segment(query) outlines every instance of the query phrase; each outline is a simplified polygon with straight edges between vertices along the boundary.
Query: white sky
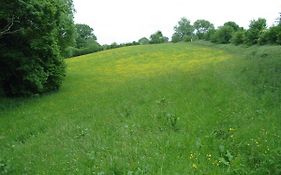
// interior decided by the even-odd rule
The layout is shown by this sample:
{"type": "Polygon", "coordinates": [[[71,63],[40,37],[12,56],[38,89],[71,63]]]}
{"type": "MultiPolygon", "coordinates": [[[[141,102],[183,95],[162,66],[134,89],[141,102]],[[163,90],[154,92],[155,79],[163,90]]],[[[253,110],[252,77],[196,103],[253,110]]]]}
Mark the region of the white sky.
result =
{"type": "Polygon", "coordinates": [[[165,36],[171,37],[173,33],[173,28],[177,23],[181,17],[185,17],[193,22],[198,19],[204,19],[208,20],[217,26],[223,25],[224,22],[233,21],[244,27],[248,26],[250,20],[262,17],[266,19],[269,26],[273,24],[281,11],[281,0],[74,0],[74,5],[76,10],[75,17],[75,22],[87,24],[93,28],[100,44],[110,44],[114,42],[120,43],[136,41],[142,37],[147,37],[148,39],[150,35],[158,30],[161,30],[165,36]]]}

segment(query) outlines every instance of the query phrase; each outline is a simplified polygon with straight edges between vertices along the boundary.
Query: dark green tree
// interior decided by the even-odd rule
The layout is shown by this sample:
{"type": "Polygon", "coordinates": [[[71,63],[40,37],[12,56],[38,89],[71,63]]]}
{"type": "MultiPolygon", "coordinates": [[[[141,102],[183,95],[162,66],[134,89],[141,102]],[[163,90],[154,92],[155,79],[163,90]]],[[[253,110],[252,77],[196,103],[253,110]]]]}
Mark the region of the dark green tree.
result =
{"type": "Polygon", "coordinates": [[[246,31],[241,29],[242,30],[240,30],[236,32],[232,35],[231,43],[233,43],[235,45],[239,45],[245,43],[245,37],[246,31]]]}
{"type": "Polygon", "coordinates": [[[259,40],[263,34],[266,30],[266,19],[260,18],[257,20],[252,20],[250,23],[248,31],[246,33],[246,43],[250,45],[257,44],[259,43],[259,40]]]}
{"type": "Polygon", "coordinates": [[[76,25],[77,37],[76,42],[77,48],[82,48],[87,46],[87,41],[90,40],[95,40],[97,39],[93,32],[95,31],[89,26],[85,24],[76,24],[75,27],[76,25]]]}
{"type": "Polygon", "coordinates": [[[149,39],[148,39],[145,37],[142,38],[138,40],[139,44],[143,45],[148,44],[149,44],[149,39]]]}
{"type": "Polygon", "coordinates": [[[165,38],[162,33],[161,31],[157,31],[157,32],[151,35],[150,38],[150,42],[151,44],[155,44],[164,43],[165,42],[165,38]]]}
{"type": "Polygon", "coordinates": [[[216,31],[211,37],[211,41],[216,43],[225,44],[230,43],[230,41],[234,32],[233,28],[229,26],[223,26],[219,27],[216,31]]]}
{"type": "Polygon", "coordinates": [[[181,40],[181,38],[179,34],[178,33],[174,33],[172,37],[172,42],[175,43],[182,41],[181,40]]]}
{"type": "Polygon", "coordinates": [[[231,42],[232,37],[236,31],[243,30],[234,22],[230,21],[225,23],[224,24],[224,25],[218,28],[211,37],[211,41],[214,42],[222,44],[226,44],[231,42]]]}
{"type": "Polygon", "coordinates": [[[241,29],[239,26],[239,25],[232,21],[229,21],[223,24],[225,25],[222,26],[228,26],[232,28],[234,32],[236,32],[241,29]]]}
{"type": "Polygon", "coordinates": [[[214,30],[214,25],[208,21],[203,19],[199,20],[196,20],[193,25],[194,28],[197,36],[199,40],[200,39],[205,39],[208,37],[206,36],[207,34],[210,30],[214,30]]]}
{"type": "Polygon", "coordinates": [[[172,38],[172,42],[175,42],[187,40],[192,38],[194,34],[193,35],[194,29],[192,25],[191,25],[190,21],[185,18],[181,18],[181,19],[178,23],[178,25],[174,27],[175,33],[174,33],[172,38]]]}
{"type": "Polygon", "coordinates": [[[71,0],[24,0],[26,1],[18,0],[1,0],[0,5],[0,84],[0,88],[3,89],[6,94],[11,96],[28,95],[45,92],[52,90],[57,90],[60,86],[65,75],[65,65],[62,56],[62,52],[67,46],[69,44],[73,42],[73,20],[73,8],[71,0]]]}

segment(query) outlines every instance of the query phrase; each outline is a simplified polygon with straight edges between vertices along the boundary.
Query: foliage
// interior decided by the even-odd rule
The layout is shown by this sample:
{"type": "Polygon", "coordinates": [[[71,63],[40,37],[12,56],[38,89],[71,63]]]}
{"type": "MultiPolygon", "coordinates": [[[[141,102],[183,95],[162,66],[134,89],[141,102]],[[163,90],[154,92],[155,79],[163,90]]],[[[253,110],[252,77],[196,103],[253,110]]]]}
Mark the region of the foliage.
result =
{"type": "Polygon", "coordinates": [[[173,42],[183,41],[187,39],[188,38],[192,38],[194,30],[193,26],[191,25],[190,21],[185,18],[181,18],[181,19],[178,23],[178,25],[174,27],[174,29],[175,33],[173,34],[172,41],[173,42]]]}
{"type": "Polygon", "coordinates": [[[207,39],[207,35],[206,37],[207,33],[211,30],[214,30],[214,25],[208,21],[203,19],[199,20],[196,20],[193,25],[194,28],[197,36],[199,40],[200,39],[207,39]]]}
{"type": "Polygon", "coordinates": [[[75,56],[79,56],[92,53],[97,52],[103,50],[103,47],[98,43],[94,40],[88,40],[86,44],[86,47],[80,48],[71,47],[67,48],[66,53],[66,58],[75,57],[75,56]]]}
{"type": "Polygon", "coordinates": [[[73,14],[74,8],[73,4],[73,0],[58,0],[58,2],[57,9],[60,10],[59,14],[57,15],[60,15],[58,24],[58,44],[60,47],[60,51],[62,56],[65,57],[66,49],[71,46],[74,46],[76,41],[75,42],[76,34],[75,27],[73,19],[74,18],[73,14]]]}
{"type": "Polygon", "coordinates": [[[231,21],[224,23],[223,27],[224,26],[228,26],[232,28],[234,32],[237,32],[239,29],[240,31],[240,29],[239,25],[232,21],[231,21]]]}
{"type": "Polygon", "coordinates": [[[68,0],[61,0],[57,1],[51,0],[44,0],[40,1],[30,0],[25,2],[20,0],[13,1],[3,0],[0,4],[1,8],[0,17],[1,24],[7,25],[11,24],[8,32],[1,34],[0,39],[0,85],[4,90],[7,95],[15,96],[35,94],[58,89],[62,82],[64,75],[64,71],[65,67],[62,59],[62,55],[66,46],[73,42],[73,29],[71,25],[73,23],[72,6],[72,1],[68,0]]]}
{"type": "Polygon", "coordinates": [[[257,44],[259,43],[259,40],[262,34],[265,32],[267,24],[266,26],[266,19],[260,18],[257,20],[252,20],[250,23],[249,28],[246,33],[246,43],[250,45],[257,44]]]}
{"type": "Polygon", "coordinates": [[[172,42],[175,43],[176,43],[181,41],[180,35],[176,33],[175,32],[172,36],[172,42]]]}
{"type": "Polygon", "coordinates": [[[156,44],[163,43],[167,40],[166,37],[164,37],[161,31],[157,31],[157,32],[151,35],[150,38],[150,43],[152,44],[156,44]]]}
{"type": "Polygon", "coordinates": [[[231,21],[229,22],[224,23],[224,25],[220,27],[215,31],[211,37],[211,41],[216,43],[225,44],[230,43],[230,42],[232,38],[233,34],[239,30],[240,30],[240,27],[234,22],[231,21]]]}
{"type": "Polygon", "coordinates": [[[258,43],[262,45],[267,44],[281,44],[281,25],[276,25],[278,26],[273,26],[269,28],[269,29],[265,31],[261,34],[259,39],[258,42],[258,43]]]}
{"type": "Polygon", "coordinates": [[[232,35],[231,42],[232,43],[236,45],[239,45],[245,43],[245,37],[246,31],[244,30],[240,30],[238,31],[237,31],[232,35]]]}
{"type": "Polygon", "coordinates": [[[230,41],[234,32],[233,28],[229,26],[222,26],[221,28],[220,26],[212,36],[211,38],[212,42],[223,44],[231,43],[230,42],[230,41]]]}
{"type": "Polygon", "coordinates": [[[94,33],[92,32],[94,31],[91,27],[86,24],[75,24],[76,32],[76,36],[75,40],[76,46],[74,47],[69,47],[66,49],[65,54],[64,54],[66,58],[83,55],[87,54],[92,53],[103,50],[102,46],[96,41],[97,39],[94,33]]]}
{"type": "Polygon", "coordinates": [[[142,45],[149,44],[149,39],[145,38],[147,37],[142,37],[144,38],[139,39],[138,43],[139,41],[139,45],[140,43],[142,45]]]}
{"type": "Polygon", "coordinates": [[[94,30],[89,26],[85,24],[75,24],[77,33],[76,44],[77,48],[82,48],[87,47],[88,41],[89,40],[95,40],[97,39],[93,32],[94,30]]]}

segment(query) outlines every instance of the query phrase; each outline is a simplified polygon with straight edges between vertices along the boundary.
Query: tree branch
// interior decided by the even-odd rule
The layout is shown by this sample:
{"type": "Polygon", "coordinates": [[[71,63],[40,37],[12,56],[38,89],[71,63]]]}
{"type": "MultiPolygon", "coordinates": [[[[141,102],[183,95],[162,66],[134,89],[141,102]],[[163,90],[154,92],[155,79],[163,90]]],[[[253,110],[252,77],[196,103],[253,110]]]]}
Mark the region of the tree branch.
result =
{"type": "Polygon", "coordinates": [[[5,27],[1,30],[0,31],[0,37],[4,35],[11,34],[15,33],[21,30],[22,29],[19,29],[11,31],[11,29],[14,25],[14,21],[15,17],[13,16],[5,27]]]}

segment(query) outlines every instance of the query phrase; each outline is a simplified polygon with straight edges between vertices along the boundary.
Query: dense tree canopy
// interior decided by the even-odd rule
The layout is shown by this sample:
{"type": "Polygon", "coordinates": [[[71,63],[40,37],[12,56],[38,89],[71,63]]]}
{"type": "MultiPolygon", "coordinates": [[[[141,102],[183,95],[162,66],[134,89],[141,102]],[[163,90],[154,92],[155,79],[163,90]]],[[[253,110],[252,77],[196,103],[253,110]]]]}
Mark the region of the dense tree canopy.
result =
{"type": "Polygon", "coordinates": [[[208,21],[203,19],[199,20],[196,20],[193,25],[194,28],[197,36],[200,39],[204,39],[206,38],[206,34],[211,30],[214,30],[214,25],[208,21]]]}
{"type": "Polygon", "coordinates": [[[97,39],[93,32],[95,31],[89,26],[85,24],[76,24],[75,27],[76,25],[77,37],[76,42],[77,48],[81,48],[86,46],[88,40],[95,40],[97,39]]]}
{"type": "Polygon", "coordinates": [[[149,39],[148,39],[145,37],[142,38],[138,40],[139,44],[143,45],[148,44],[149,44],[149,39]]]}
{"type": "Polygon", "coordinates": [[[174,27],[175,33],[173,35],[172,40],[173,42],[184,41],[188,41],[192,38],[194,30],[193,26],[191,25],[190,21],[185,18],[181,18],[181,19],[178,23],[178,25],[174,27]]]}
{"type": "Polygon", "coordinates": [[[155,44],[164,43],[167,39],[167,37],[164,37],[161,31],[157,31],[157,32],[151,35],[150,38],[150,42],[151,44],[155,44]]]}
{"type": "Polygon", "coordinates": [[[259,39],[265,31],[267,26],[266,23],[266,19],[260,18],[257,20],[253,20],[250,22],[249,29],[246,34],[246,40],[247,44],[257,44],[259,41],[259,39]]]}
{"type": "Polygon", "coordinates": [[[219,27],[214,33],[212,37],[211,38],[212,41],[217,43],[226,44],[231,42],[232,36],[233,36],[235,32],[239,31],[241,28],[234,22],[230,21],[225,23],[224,24],[224,25],[219,27]]]}
{"type": "Polygon", "coordinates": [[[7,95],[29,95],[57,89],[60,87],[64,76],[65,65],[61,55],[67,46],[73,44],[74,39],[73,16],[73,8],[71,0],[28,0],[24,1],[20,0],[1,0],[0,5],[0,29],[1,33],[0,38],[0,86],[7,95]]]}

